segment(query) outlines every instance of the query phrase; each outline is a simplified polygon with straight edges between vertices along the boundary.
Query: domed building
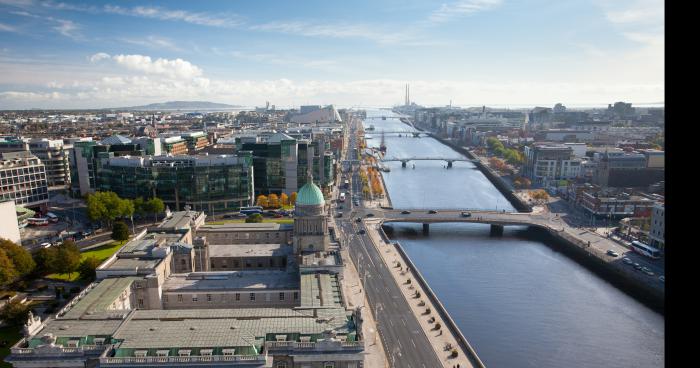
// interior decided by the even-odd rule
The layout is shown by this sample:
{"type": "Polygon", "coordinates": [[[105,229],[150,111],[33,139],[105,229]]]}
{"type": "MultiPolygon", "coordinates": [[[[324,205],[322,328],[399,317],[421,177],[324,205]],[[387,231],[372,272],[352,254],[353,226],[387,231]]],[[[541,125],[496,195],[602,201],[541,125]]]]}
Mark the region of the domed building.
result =
{"type": "Polygon", "coordinates": [[[325,251],[329,248],[328,220],[325,213],[325,200],[322,191],[317,185],[313,183],[313,179],[310,174],[306,184],[298,191],[295,206],[294,233],[293,239],[294,253],[325,251]]]}

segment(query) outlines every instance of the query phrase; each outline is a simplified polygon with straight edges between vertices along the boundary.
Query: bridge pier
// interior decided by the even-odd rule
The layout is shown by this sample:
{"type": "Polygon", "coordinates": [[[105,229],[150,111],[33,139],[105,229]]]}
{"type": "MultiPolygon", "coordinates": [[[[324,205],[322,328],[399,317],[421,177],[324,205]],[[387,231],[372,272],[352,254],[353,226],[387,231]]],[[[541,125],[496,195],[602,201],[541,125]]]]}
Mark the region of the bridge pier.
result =
{"type": "Polygon", "coordinates": [[[448,169],[453,167],[453,161],[447,161],[447,167],[448,169]]]}
{"type": "Polygon", "coordinates": [[[423,233],[424,235],[428,235],[429,233],[429,225],[428,223],[424,223],[422,224],[423,228],[423,233]]]}
{"type": "Polygon", "coordinates": [[[499,225],[494,224],[490,225],[490,236],[502,236],[503,234],[504,227],[503,225],[499,225]]]}
{"type": "Polygon", "coordinates": [[[407,161],[401,161],[402,163],[402,168],[406,168],[407,164],[407,161]]]}

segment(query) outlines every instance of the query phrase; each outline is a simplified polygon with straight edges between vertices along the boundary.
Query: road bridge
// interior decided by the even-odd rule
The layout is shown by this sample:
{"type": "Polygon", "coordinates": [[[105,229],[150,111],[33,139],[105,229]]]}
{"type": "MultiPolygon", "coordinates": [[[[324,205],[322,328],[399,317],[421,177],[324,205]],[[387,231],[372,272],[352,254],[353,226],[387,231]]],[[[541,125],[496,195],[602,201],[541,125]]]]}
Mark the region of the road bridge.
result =
{"type": "Polygon", "coordinates": [[[373,134],[379,133],[390,134],[411,134],[415,137],[420,137],[420,135],[428,136],[431,134],[427,132],[416,131],[404,130],[371,130],[367,129],[364,131],[369,132],[373,134]]]}
{"type": "Polygon", "coordinates": [[[406,167],[406,164],[410,161],[443,161],[447,162],[447,168],[451,168],[453,166],[453,162],[470,162],[475,163],[479,161],[475,159],[461,158],[454,158],[432,157],[411,157],[403,158],[391,157],[389,158],[384,158],[380,161],[385,162],[395,162],[399,161],[402,163],[402,167],[406,167]]]}

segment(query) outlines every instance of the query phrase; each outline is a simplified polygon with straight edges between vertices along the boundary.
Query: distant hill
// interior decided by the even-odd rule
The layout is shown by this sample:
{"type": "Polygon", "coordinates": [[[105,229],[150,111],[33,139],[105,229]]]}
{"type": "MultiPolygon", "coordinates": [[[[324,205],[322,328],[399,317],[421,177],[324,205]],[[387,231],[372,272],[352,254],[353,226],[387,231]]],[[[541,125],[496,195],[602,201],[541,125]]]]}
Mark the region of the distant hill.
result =
{"type": "Polygon", "coordinates": [[[147,105],[119,108],[126,110],[202,110],[225,109],[231,109],[243,107],[239,105],[233,105],[203,101],[169,101],[171,102],[159,103],[155,103],[147,105]]]}

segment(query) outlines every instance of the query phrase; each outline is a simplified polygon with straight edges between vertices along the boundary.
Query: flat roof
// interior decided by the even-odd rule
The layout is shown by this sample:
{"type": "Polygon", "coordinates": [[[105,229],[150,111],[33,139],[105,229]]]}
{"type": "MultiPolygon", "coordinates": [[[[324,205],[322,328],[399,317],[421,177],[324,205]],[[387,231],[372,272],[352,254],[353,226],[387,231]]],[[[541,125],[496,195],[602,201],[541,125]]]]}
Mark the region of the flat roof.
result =
{"type": "Polygon", "coordinates": [[[151,270],[155,268],[162,259],[152,259],[130,258],[118,258],[101,270],[135,269],[146,269],[151,270]]]}
{"type": "Polygon", "coordinates": [[[109,306],[114,302],[125,289],[129,288],[134,281],[140,279],[140,277],[122,277],[118,278],[108,278],[101,281],[81,298],[62,317],[67,319],[74,318],[80,318],[87,314],[91,314],[108,311],[109,306]]]}
{"type": "Polygon", "coordinates": [[[340,287],[337,277],[337,275],[324,273],[301,274],[301,306],[306,307],[327,307],[329,306],[338,307],[342,306],[342,301],[340,287]]]}
{"type": "Polygon", "coordinates": [[[197,232],[204,232],[223,231],[227,232],[236,231],[264,231],[287,230],[288,226],[283,227],[280,225],[286,225],[288,224],[268,223],[229,223],[225,224],[214,225],[210,224],[204,224],[198,228],[197,232]]]}
{"type": "Polygon", "coordinates": [[[262,257],[285,256],[291,254],[293,249],[290,245],[272,244],[208,244],[210,258],[225,257],[262,257]]]}
{"type": "Polygon", "coordinates": [[[237,271],[215,272],[196,272],[185,274],[171,274],[165,281],[162,287],[164,292],[197,292],[238,290],[295,289],[299,289],[299,278],[298,273],[278,270],[262,270],[258,271],[237,271]]]}
{"type": "Polygon", "coordinates": [[[194,211],[176,211],[178,212],[173,212],[171,217],[157,227],[159,228],[182,229],[188,229],[191,221],[195,220],[199,215],[201,213],[194,211]]]}

